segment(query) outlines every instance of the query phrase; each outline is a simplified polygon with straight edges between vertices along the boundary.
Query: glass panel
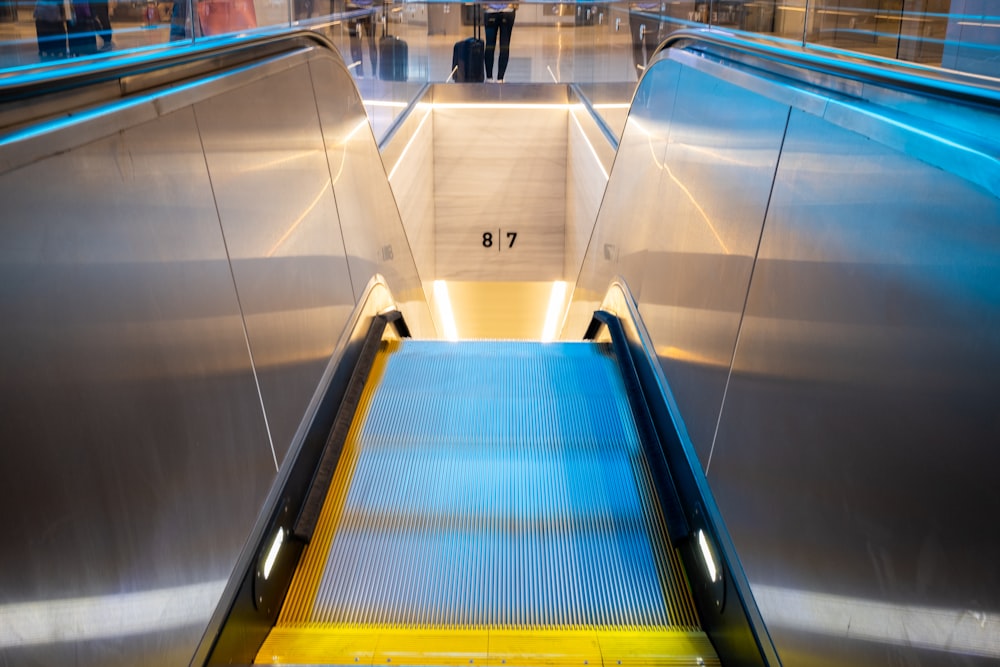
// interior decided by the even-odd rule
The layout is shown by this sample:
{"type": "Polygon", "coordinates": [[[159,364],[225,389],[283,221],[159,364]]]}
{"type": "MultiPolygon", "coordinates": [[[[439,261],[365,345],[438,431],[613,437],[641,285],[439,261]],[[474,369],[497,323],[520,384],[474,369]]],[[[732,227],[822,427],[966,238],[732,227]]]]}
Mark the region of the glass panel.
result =
{"type": "MultiPolygon", "coordinates": [[[[810,46],[841,49],[963,71],[1000,77],[1000,4],[993,0],[661,0],[622,2],[579,0],[572,2],[481,3],[486,59],[494,61],[490,73],[498,78],[504,60],[504,82],[573,83],[600,109],[615,128],[656,47],[674,30],[693,27],[750,32],[810,46]]],[[[115,52],[174,46],[203,38],[283,26],[314,29],[328,35],[340,49],[366,101],[375,128],[387,128],[426,83],[461,79],[453,58],[457,43],[473,36],[477,13],[476,4],[457,2],[395,2],[384,0],[41,0],[0,0],[0,74],[24,73],[34,67],[72,58],[100,58],[115,52]]]]}

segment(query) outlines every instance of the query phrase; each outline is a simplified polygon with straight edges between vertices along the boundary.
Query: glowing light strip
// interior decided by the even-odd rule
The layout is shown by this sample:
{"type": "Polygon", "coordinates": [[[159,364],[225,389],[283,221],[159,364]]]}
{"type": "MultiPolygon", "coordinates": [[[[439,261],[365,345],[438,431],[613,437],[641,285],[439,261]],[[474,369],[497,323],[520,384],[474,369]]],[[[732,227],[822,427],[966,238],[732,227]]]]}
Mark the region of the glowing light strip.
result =
{"type": "Polygon", "coordinates": [[[698,532],[698,541],[711,581],[714,582],[718,580],[718,570],[707,541],[704,531],[700,530],[698,532]]]}
{"type": "Polygon", "coordinates": [[[899,604],[764,585],[752,585],[754,597],[769,627],[778,626],[836,637],[872,641],[903,646],[912,646],[966,655],[1000,658],[1000,614],[981,610],[954,608],[941,608],[899,604]]]}
{"type": "Polygon", "coordinates": [[[540,109],[568,110],[573,108],[574,104],[564,103],[460,103],[434,102],[429,105],[434,109],[540,109]]]}
{"type": "Polygon", "coordinates": [[[554,82],[558,84],[559,82],[558,78],[556,76],[551,68],[551,66],[546,66],[546,68],[554,82]]]}
{"type": "Polygon", "coordinates": [[[263,572],[263,578],[267,580],[276,560],[278,554],[283,541],[284,533],[284,529],[280,527],[273,540],[264,563],[263,572]]]}
{"type": "Polygon", "coordinates": [[[444,280],[436,280],[434,283],[434,294],[444,330],[445,338],[450,341],[458,341],[458,336],[455,321],[446,284],[444,280]]]}
{"type": "Polygon", "coordinates": [[[409,105],[405,102],[403,102],[380,100],[364,100],[363,102],[366,106],[370,106],[380,108],[405,108],[409,105]]]}
{"type": "Polygon", "coordinates": [[[218,580],[176,587],[129,593],[0,605],[0,648],[18,647],[67,642],[85,641],[150,633],[161,634],[170,629],[184,627],[202,627],[208,620],[222,594],[226,581],[218,580]]]}
{"type": "Polygon", "coordinates": [[[392,181],[394,175],[404,159],[410,148],[420,133],[427,120],[431,117],[431,113],[429,111],[420,122],[418,126],[400,154],[388,176],[388,180],[392,181]]]}
{"type": "Polygon", "coordinates": [[[567,286],[566,281],[554,281],[552,285],[546,317],[541,338],[543,342],[550,342],[554,340],[556,332],[556,327],[563,307],[567,286]]]}
{"type": "Polygon", "coordinates": [[[603,176],[605,181],[609,180],[609,175],[599,157],[595,148],[583,128],[575,113],[571,115],[580,131],[582,136],[595,160],[595,161],[603,176]]]}
{"type": "Polygon", "coordinates": [[[628,103],[601,103],[599,104],[593,104],[591,105],[593,109],[629,109],[631,105],[628,103]]]}

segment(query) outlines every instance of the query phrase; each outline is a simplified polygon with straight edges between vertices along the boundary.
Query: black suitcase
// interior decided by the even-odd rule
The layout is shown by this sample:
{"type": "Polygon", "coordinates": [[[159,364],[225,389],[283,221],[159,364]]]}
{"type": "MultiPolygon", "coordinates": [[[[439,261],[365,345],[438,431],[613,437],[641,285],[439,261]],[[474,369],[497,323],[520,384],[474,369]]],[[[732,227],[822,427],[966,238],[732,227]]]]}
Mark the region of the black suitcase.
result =
{"type": "Polygon", "coordinates": [[[97,53],[97,34],[99,27],[97,21],[90,17],[79,17],[74,21],[67,23],[68,48],[71,55],[76,56],[88,55],[97,53]]]}
{"type": "Polygon", "coordinates": [[[408,44],[398,37],[391,35],[384,35],[379,41],[379,77],[384,80],[395,81],[406,81],[408,74],[408,44]]]}
{"type": "Polygon", "coordinates": [[[406,81],[408,77],[408,45],[405,40],[393,35],[389,34],[388,27],[391,16],[391,5],[387,0],[383,5],[383,32],[378,44],[379,56],[378,70],[380,79],[391,81],[406,81]]]}
{"type": "Polygon", "coordinates": [[[455,44],[453,50],[453,60],[452,64],[453,78],[454,82],[483,82],[485,78],[485,61],[484,56],[485,46],[480,34],[479,19],[480,7],[476,5],[474,11],[474,33],[472,37],[460,41],[455,44]]]}
{"type": "Polygon", "coordinates": [[[65,22],[59,21],[53,21],[36,19],[35,22],[39,56],[43,59],[63,58],[67,55],[65,22]]]}

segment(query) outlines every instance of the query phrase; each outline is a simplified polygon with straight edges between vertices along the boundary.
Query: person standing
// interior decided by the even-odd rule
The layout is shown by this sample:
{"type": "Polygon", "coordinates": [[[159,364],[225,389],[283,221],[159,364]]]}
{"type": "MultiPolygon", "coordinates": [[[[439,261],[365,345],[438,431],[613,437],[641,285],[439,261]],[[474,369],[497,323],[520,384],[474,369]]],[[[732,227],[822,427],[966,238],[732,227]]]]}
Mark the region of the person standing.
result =
{"type": "Polygon", "coordinates": [[[659,45],[660,35],[660,19],[659,12],[662,6],[655,2],[632,2],[629,7],[629,22],[631,35],[633,62],[636,72],[637,80],[641,78],[653,53],[659,45]]]}
{"type": "Polygon", "coordinates": [[[347,0],[344,7],[348,13],[348,30],[352,63],[357,65],[355,73],[359,78],[363,78],[364,68],[362,61],[362,37],[366,38],[368,42],[371,71],[373,76],[377,76],[378,54],[375,32],[375,10],[373,0],[347,0]]]}
{"type": "Polygon", "coordinates": [[[499,35],[499,52],[497,75],[497,82],[503,83],[509,59],[509,47],[518,3],[487,3],[485,13],[484,23],[486,40],[485,49],[485,68],[487,81],[493,81],[493,67],[497,40],[499,35]]]}
{"type": "Polygon", "coordinates": [[[101,38],[102,43],[99,48],[103,51],[111,50],[114,46],[112,39],[112,31],[109,12],[109,0],[93,0],[89,3],[91,15],[97,23],[97,34],[101,38]]]}
{"type": "Polygon", "coordinates": [[[67,57],[67,25],[66,6],[62,0],[37,0],[33,13],[36,29],[38,52],[41,61],[67,57]]]}

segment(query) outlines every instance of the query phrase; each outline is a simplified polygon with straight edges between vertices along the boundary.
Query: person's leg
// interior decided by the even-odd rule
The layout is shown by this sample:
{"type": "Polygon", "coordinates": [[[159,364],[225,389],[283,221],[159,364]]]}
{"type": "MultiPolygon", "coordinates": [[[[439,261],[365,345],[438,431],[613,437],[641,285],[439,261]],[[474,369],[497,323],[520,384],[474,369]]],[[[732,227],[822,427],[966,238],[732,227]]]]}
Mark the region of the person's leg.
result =
{"type": "Polygon", "coordinates": [[[498,70],[498,80],[503,82],[509,59],[509,49],[515,16],[515,12],[500,12],[500,38],[498,70]]]}
{"type": "Polygon", "coordinates": [[[96,19],[99,25],[98,34],[101,38],[103,47],[110,47],[112,43],[112,30],[110,21],[108,1],[91,2],[90,7],[92,16],[96,19]]]}
{"type": "Polygon", "coordinates": [[[375,22],[372,15],[370,14],[363,19],[366,36],[368,41],[370,61],[373,77],[378,75],[378,46],[377,44],[375,22]]]}
{"type": "Polygon", "coordinates": [[[645,67],[645,57],[643,51],[643,44],[645,33],[645,28],[643,24],[643,19],[640,13],[636,12],[630,12],[629,17],[629,23],[632,47],[633,63],[637,74],[637,78],[641,78],[643,72],[645,67]]]}
{"type": "Polygon", "coordinates": [[[363,76],[363,71],[361,43],[359,32],[362,28],[360,24],[360,19],[349,19],[348,26],[351,58],[352,64],[357,63],[355,74],[358,76],[363,76]]]}
{"type": "Polygon", "coordinates": [[[495,12],[488,12],[485,14],[484,25],[485,35],[486,41],[484,54],[486,78],[492,80],[496,45],[499,26],[499,13],[495,12]]]}
{"type": "Polygon", "coordinates": [[[647,66],[652,56],[659,44],[659,26],[657,21],[650,19],[644,22],[645,28],[643,37],[644,55],[644,61],[647,66]]]}

